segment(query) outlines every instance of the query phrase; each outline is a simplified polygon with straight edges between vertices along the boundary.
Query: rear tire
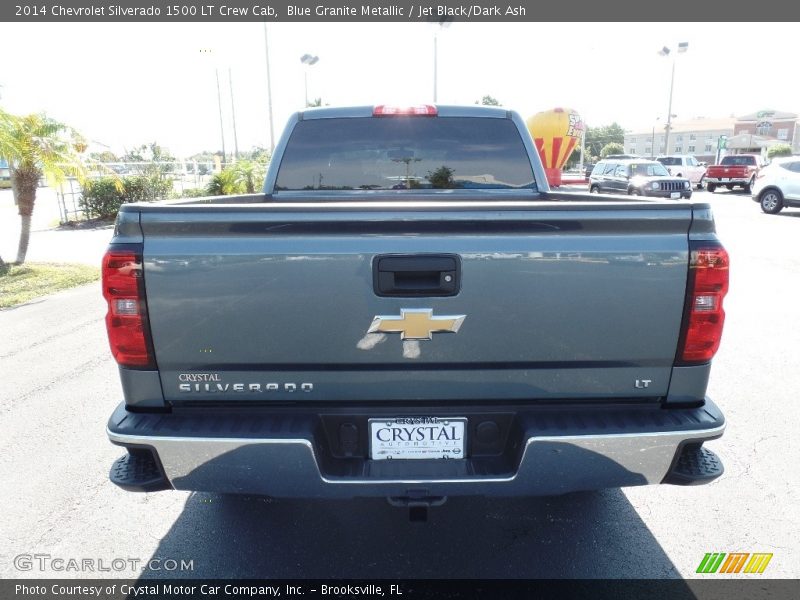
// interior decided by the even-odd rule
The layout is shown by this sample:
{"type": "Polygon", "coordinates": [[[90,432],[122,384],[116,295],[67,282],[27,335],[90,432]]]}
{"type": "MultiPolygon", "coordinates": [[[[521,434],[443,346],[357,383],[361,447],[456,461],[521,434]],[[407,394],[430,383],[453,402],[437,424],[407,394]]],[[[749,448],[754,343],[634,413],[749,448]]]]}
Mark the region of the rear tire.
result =
{"type": "Polygon", "coordinates": [[[706,190],[711,193],[715,193],[714,192],[716,188],[716,185],[712,183],[708,183],[706,186],[706,190]]]}
{"type": "Polygon", "coordinates": [[[702,176],[700,180],[698,181],[697,188],[698,190],[702,190],[704,188],[705,184],[705,176],[702,176]]]}
{"type": "Polygon", "coordinates": [[[744,187],[745,194],[746,193],[751,193],[751,190],[754,183],[755,178],[751,178],[749,182],[744,187]]]}
{"type": "Polygon", "coordinates": [[[599,193],[599,189],[597,185],[591,185],[589,191],[591,193],[599,193]]]}
{"type": "Polygon", "coordinates": [[[783,200],[781,192],[775,189],[768,189],[761,194],[760,200],[760,204],[763,211],[768,214],[777,214],[783,209],[783,200]]]}

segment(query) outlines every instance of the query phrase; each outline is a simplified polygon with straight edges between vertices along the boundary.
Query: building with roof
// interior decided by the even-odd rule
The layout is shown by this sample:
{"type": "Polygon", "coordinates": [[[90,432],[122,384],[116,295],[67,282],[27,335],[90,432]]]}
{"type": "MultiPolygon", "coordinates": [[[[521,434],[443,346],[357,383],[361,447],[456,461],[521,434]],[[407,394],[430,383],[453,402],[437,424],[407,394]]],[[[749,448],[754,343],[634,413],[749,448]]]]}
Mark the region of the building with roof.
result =
{"type": "Polygon", "coordinates": [[[700,161],[711,162],[715,160],[720,136],[732,137],[737,120],[733,117],[727,118],[698,118],[689,120],[672,122],[669,144],[669,149],[664,147],[665,136],[664,125],[658,122],[651,130],[624,134],[624,148],[627,153],[647,157],[652,157],[664,154],[692,154],[700,161]]]}
{"type": "Polygon", "coordinates": [[[763,110],[735,118],[700,118],[683,121],[676,121],[672,123],[668,149],[664,149],[664,125],[659,122],[649,131],[625,134],[624,139],[625,152],[645,157],[649,157],[664,154],[692,154],[700,161],[711,162],[717,161],[717,151],[720,137],[725,135],[725,153],[765,153],[769,147],[778,144],[791,144],[794,154],[800,154],[800,116],[794,113],[772,110],[763,110]]]}
{"type": "Polygon", "coordinates": [[[727,142],[728,151],[738,152],[761,153],[771,146],[779,144],[787,144],[791,146],[795,154],[800,153],[800,122],[798,114],[794,113],[772,110],[763,110],[737,118],[733,135],[727,142]]]}

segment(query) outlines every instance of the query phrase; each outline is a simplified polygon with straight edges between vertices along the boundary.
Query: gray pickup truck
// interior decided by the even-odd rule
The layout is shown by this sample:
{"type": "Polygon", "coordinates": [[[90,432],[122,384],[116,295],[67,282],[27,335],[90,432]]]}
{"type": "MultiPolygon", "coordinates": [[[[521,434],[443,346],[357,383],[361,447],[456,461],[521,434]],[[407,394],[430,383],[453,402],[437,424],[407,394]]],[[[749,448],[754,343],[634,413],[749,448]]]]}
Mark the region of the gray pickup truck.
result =
{"type": "Polygon", "coordinates": [[[723,435],[724,416],[706,394],[710,362],[720,343],[729,258],[717,238],[709,205],[551,191],[529,133],[518,113],[491,107],[422,106],[406,109],[381,106],[313,109],[293,115],[277,147],[261,194],[123,205],[102,269],[109,339],[121,376],[123,399],[107,422],[110,441],[128,450],[112,467],[110,480],[128,491],[189,490],[311,498],[380,497],[422,511],[452,495],[547,495],[611,487],[664,483],[684,485],[706,483],[723,473],[720,460],[702,444],[723,435]]]}

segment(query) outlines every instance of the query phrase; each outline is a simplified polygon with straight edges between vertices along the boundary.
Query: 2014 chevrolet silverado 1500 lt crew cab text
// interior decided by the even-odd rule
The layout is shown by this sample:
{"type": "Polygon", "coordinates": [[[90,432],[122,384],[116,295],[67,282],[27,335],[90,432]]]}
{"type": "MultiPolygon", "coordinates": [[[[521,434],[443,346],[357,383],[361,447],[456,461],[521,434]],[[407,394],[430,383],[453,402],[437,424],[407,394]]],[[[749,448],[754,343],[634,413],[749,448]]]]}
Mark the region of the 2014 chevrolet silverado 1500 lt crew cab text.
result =
{"type": "Polygon", "coordinates": [[[401,109],[381,107],[311,109],[293,116],[274,153],[262,194],[124,205],[102,268],[109,340],[119,367],[124,398],[108,422],[108,437],[128,452],[112,466],[111,481],[128,490],[194,490],[304,498],[386,497],[401,505],[428,506],[452,495],[541,495],[652,483],[692,484],[710,481],[722,472],[721,462],[702,444],[723,435],[724,416],[706,394],[710,363],[721,338],[729,259],[716,236],[709,205],[549,191],[538,155],[520,115],[500,108],[429,106],[401,109]]]}

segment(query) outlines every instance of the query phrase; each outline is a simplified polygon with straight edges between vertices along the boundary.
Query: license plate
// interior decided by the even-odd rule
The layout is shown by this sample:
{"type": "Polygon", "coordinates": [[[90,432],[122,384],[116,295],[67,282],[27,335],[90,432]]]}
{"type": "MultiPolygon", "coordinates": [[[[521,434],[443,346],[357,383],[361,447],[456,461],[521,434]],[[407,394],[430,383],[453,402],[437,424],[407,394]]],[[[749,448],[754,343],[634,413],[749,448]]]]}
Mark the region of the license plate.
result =
{"type": "Polygon", "coordinates": [[[374,460],[399,459],[465,459],[466,418],[462,417],[447,418],[439,417],[390,417],[392,418],[369,419],[370,457],[374,460]]]}
{"type": "Polygon", "coordinates": [[[679,192],[672,192],[670,195],[671,199],[679,199],[681,195],[679,192]]]}
{"type": "Polygon", "coordinates": [[[720,179],[722,182],[726,182],[730,181],[730,178],[724,177],[720,179]]]}

